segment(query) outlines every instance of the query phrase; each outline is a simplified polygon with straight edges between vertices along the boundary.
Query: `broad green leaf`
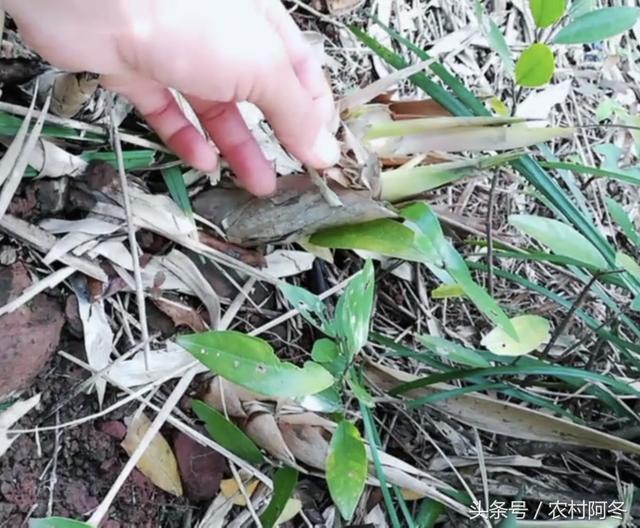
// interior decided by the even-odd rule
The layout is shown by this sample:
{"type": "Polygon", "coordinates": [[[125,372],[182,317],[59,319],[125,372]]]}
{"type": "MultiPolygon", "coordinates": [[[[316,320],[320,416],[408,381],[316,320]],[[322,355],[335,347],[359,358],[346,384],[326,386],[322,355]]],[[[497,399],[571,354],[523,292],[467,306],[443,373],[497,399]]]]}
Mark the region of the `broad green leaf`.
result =
{"type": "Polygon", "coordinates": [[[348,225],[322,230],[311,236],[310,240],[313,244],[323,247],[329,247],[339,249],[357,249],[375,252],[387,256],[395,256],[400,257],[408,252],[412,251],[414,235],[411,229],[394,220],[388,219],[382,219],[353,225],[348,225]]]}
{"type": "Polygon", "coordinates": [[[286,505],[292,496],[298,481],[298,471],[290,467],[284,467],[277,470],[274,476],[273,481],[274,488],[272,498],[268,506],[259,518],[264,528],[272,528],[276,523],[285,509],[286,505]]]}
{"type": "Polygon", "coordinates": [[[417,202],[402,209],[401,214],[418,229],[422,236],[416,239],[416,247],[425,253],[428,263],[434,263],[445,270],[463,289],[468,298],[497,325],[501,326],[509,333],[515,336],[515,332],[508,318],[499,305],[489,294],[474,281],[468,268],[463,258],[445,237],[437,217],[430,207],[425,202],[417,202]]]}
{"type": "Polygon", "coordinates": [[[192,409],[199,419],[203,421],[210,436],[219,444],[241,458],[253,464],[258,464],[263,463],[264,459],[259,449],[249,437],[239,428],[221,413],[215,409],[203,402],[198,400],[192,400],[192,409]]]}
{"type": "Polygon", "coordinates": [[[313,360],[324,365],[323,366],[336,378],[341,379],[348,365],[348,358],[340,353],[340,349],[337,343],[330,339],[323,338],[316,341],[312,348],[311,356],[313,360]]]}
{"type": "Polygon", "coordinates": [[[504,64],[506,70],[509,74],[513,73],[515,65],[505,38],[501,30],[489,15],[487,15],[485,8],[480,0],[476,0],[475,7],[476,17],[482,30],[492,49],[497,52],[504,64]]]}
{"type": "Polygon", "coordinates": [[[539,43],[535,43],[525,50],[517,61],[515,71],[517,84],[526,87],[539,87],[548,83],[553,76],[555,68],[555,58],[553,53],[549,46],[539,43]]]}
{"type": "Polygon", "coordinates": [[[449,359],[454,362],[474,367],[483,368],[491,366],[490,362],[485,359],[477,352],[456,343],[436,336],[424,335],[420,335],[416,337],[424,346],[440,355],[449,359]]]}
{"type": "Polygon", "coordinates": [[[281,281],[278,285],[280,290],[290,304],[296,308],[304,319],[330,337],[334,337],[335,333],[333,327],[326,305],[318,296],[301,287],[297,286],[281,281]]]}
{"type": "Polygon", "coordinates": [[[530,7],[536,25],[541,28],[545,28],[560,20],[565,12],[567,5],[567,0],[530,0],[530,7]]]}
{"type": "Polygon", "coordinates": [[[350,281],[336,306],[335,321],[336,334],[339,338],[339,345],[348,362],[354,357],[367,342],[373,306],[374,292],[374,268],[371,260],[367,260],[363,269],[350,281]]]}
{"type": "Polygon", "coordinates": [[[329,363],[337,359],[339,355],[339,350],[337,345],[332,339],[322,338],[314,342],[312,349],[311,356],[313,360],[319,363],[329,363]]]}
{"type": "Polygon", "coordinates": [[[640,237],[631,219],[623,207],[617,202],[609,198],[605,198],[607,207],[612,217],[620,227],[631,242],[636,246],[640,246],[640,237]]]}
{"type": "Polygon", "coordinates": [[[326,462],[326,478],[330,494],[334,503],[345,520],[350,521],[354,513],[364,489],[368,471],[368,462],[364,442],[357,428],[347,420],[343,420],[339,424],[332,437],[326,462]]]}
{"type": "Polygon", "coordinates": [[[553,41],[558,44],[585,44],[597,42],[606,39],[624,32],[632,28],[635,24],[640,16],[640,8],[636,7],[607,7],[591,11],[573,20],[558,33],[553,41]]]}
{"type": "Polygon", "coordinates": [[[431,291],[431,297],[434,299],[444,299],[460,297],[464,296],[465,292],[463,288],[458,284],[442,284],[436,288],[431,291]]]}
{"type": "Polygon", "coordinates": [[[204,333],[180,336],[177,342],[213,372],[222,376],[232,382],[261,394],[278,397],[299,397],[319,392],[331,386],[334,381],[330,373],[316,363],[308,362],[301,368],[293,364],[280,361],[269,344],[264,340],[235,331],[211,331],[204,333]]]}
{"type": "Polygon", "coordinates": [[[581,234],[572,227],[560,221],[553,219],[531,215],[510,215],[509,223],[547,247],[556,254],[566,256],[600,269],[608,269],[607,262],[598,250],[581,234]]]}
{"type": "Polygon", "coordinates": [[[537,349],[544,343],[548,341],[550,336],[550,323],[545,319],[536,315],[523,315],[512,318],[511,321],[518,335],[518,339],[516,340],[506,334],[502,328],[496,327],[482,339],[481,344],[490,351],[496,355],[509,356],[519,356],[527,354],[537,349]]]}
{"type": "Polygon", "coordinates": [[[635,277],[635,278],[640,279],[640,265],[633,258],[623,252],[619,252],[616,254],[615,265],[623,269],[635,277]]]}
{"type": "Polygon", "coordinates": [[[91,525],[86,523],[69,519],[58,517],[49,517],[51,518],[33,519],[29,520],[29,528],[91,528],[91,525]]]}

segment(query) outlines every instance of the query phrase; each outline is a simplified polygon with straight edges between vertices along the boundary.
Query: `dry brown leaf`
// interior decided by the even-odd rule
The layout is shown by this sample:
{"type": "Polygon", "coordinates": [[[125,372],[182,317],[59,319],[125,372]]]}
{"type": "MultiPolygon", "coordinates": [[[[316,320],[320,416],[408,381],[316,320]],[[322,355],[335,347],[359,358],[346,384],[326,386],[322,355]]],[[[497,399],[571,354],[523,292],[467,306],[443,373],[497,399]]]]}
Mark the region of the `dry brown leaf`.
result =
{"type": "Polygon", "coordinates": [[[295,465],[295,458],[292,452],[290,451],[272,414],[264,412],[257,412],[250,416],[244,428],[247,435],[270,454],[278,459],[291,465],[295,465]]]}
{"type": "Polygon", "coordinates": [[[220,321],[220,302],[217,294],[198,268],[184,253],[174,249],[169,254],[162,258],[162,264],[172,273],[178,276],[185,282],[204,304],[207,309],[209,315],[210,325],[211,329],[217,329],[220,321]]]}
{"type": "Polygon", "coordinates": [[[195,332],[204,332],[207,328],[207,327],[200,315],[191,307],[178,302],[163,298],[153,298],[152,301],[164,314],[171,318],[171,319],[176,326],[186,326],[195,332]]]}
{"type": "MultiPolygon", "coordinates": [[[[176,459],[168,443],[159,432],[152,440],[137,464],[138,469],[155,485],[161,489],[177,496],[182,496],[183,492],[176,459]]],[[[126,420],[128,427],[127,434],[121,445],[129,455],[133,454],[140,442],[151,425],[151,422],[142,412],[126,420]]]]}
{"type": "Polygon", "coordinates": [[[207,390],[202,399],[208,404],[221,412],[226,412],[229,416],[238,417],[246,417],[247,415],[244,409],[244,403],[255,401],[265,401],[269,400],[265,396],[259,395],[232,383],[219,376],[215,376],[211,381],[207,390]],[[224,395],[224,405],[223,399],[222,395],[224,395]]]}
{"type": "MultiPolygon", "coordinates": [[[[479,394],[466,394],[428,404],[465,424],[488,432],[522,439],[592,447],[640,454],[640,445],[611,435],[546,414],[540,411],[501,401],[479,394]]],[[[376,386],[384,390],[388,390],[402,382],[409,382],[418,378],[413,375],[369,362],[366,368],[367,379],[376,386]]],[[[445,384],[434,384],[429,387],[408,392],[407,396],[414,398],[437,392],[455,388],[445,384]]]]}
{"type": "Polygon", "coordinates": [[[280,430],[286,444],[297,460],[311,467],[318,469],[324,469],[329,447],[329,443],[324,437],[322,428],[311,426],[301,425],[294,425],[283,422],[280,425],[280,430]]]}
{"type": "Polygon", "coordinates": [[[394,119],[398,120],[403,119],[411,119],[427,117],[445,117],[453,115],[433,99],[423,99],[425,100],[405,101],[393,101],[389,103],[389,109],[394,119]]]}

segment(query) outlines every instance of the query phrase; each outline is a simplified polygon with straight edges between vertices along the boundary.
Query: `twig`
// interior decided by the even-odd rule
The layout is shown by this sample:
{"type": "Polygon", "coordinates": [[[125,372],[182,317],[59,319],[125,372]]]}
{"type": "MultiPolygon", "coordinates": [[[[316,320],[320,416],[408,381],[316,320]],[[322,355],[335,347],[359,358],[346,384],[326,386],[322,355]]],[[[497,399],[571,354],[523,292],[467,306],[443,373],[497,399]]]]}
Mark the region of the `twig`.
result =
{"type": "Polygon", "coordinates": [[[542,352],[542,357],[546,357],[555,343],[564,332],[569,324],[574,314],[581,305],[592,287],[600,278],[606,275],[621,272],[621,270],[612,270],[614,271],[601,272],[595,273],[587,284],[583,288],[567,313],[565,317],[555,330],[552,336],[542,352]]]}
{"type": "Polygon", "coordinates": [[[495,197],[495,190],[497,185],[498,173],[497,170],[493,175],[490,188],[489,195],[486,225],[487,251],[487,268],[488,266],[487,274],[487,287],[489,295],[493,297],[494,292],[493,283],[493,269],[494,265],[493,258],[493,231],[492,227],[493,221],[493,213],[495,197]]]}
{"type": "Polygon", "coordinates": [[[139,250],[136,238],[130,199],[128,189],[128,184],[124,166],[123,156],[119,133],[116,124],[113,105],[112,103],[110,114],[112,136],[117,162],[120,179],[123,202],[126,218],[129,243],[131,249],[134,277],[136,288],[137,305],[139,314],[142,338],[144,345],[144,352],[145,368],[149,370],[150,345],[145,302],[139,258],[139,250]]]}

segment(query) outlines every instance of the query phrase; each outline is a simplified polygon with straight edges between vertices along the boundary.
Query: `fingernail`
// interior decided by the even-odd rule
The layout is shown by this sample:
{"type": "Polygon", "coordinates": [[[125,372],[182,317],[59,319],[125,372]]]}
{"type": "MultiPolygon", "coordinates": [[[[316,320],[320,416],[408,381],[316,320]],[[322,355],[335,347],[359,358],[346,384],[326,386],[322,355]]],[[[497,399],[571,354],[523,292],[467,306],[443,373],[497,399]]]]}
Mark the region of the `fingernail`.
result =
{"type": "Polygon", "coordinates": [[[329,131],[324,128],[322,128],[315,141],[312,150],[314,156],[324,167],[328,167],[337,164],[340,158],[340,148],[337,140],[329,131]]]}

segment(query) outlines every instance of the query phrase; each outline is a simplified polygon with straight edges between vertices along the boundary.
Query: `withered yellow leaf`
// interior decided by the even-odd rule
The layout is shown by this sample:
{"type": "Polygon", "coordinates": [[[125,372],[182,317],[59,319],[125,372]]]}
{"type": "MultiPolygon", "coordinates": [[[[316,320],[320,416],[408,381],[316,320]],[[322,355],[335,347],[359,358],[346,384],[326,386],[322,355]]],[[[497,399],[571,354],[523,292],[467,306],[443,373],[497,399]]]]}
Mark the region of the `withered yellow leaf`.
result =
{"type": "MultiPolygon", "coordinates": [[[[233,498],[233,504],[239,506],[247,506],[246,500],[239,488],[237,481],[233,478],[222,480],[220,487],[221,491],[225,498],[233,498]]],[[[246,493],[250,498],[254,493],[259,483],[258,479],[253,479],[244,486],[246,493]]]]}
{"type": "MultiPolygon", "coordinates": [[[[137,467],[154,485],[167,492],[182,497],[183,491],[175,456],[168,443],[159,432],[154,437],[138,462],[137,467]]],[[[128,423],[127,434],[121,445],[130,456],[135,451],[143,437],[151,425],[151,421],[142,413],[132,417],[128,423]]]]}

